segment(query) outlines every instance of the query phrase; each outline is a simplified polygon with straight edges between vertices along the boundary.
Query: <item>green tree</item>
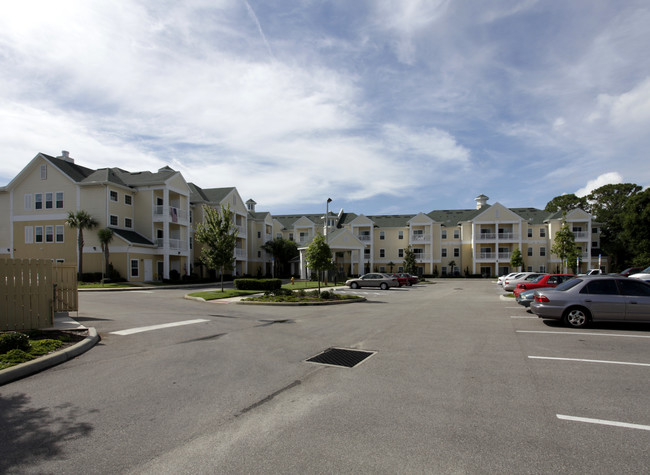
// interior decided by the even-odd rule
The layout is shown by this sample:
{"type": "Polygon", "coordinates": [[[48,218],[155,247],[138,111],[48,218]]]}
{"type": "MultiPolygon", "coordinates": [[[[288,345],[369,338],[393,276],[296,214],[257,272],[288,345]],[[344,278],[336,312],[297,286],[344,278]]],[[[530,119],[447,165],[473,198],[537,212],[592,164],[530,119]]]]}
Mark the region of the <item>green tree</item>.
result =
{"type": "Polygon", "coordinates": [[[630,263],[634,265],[645,267],[650,265],[650,187],[642,192],[636,194],[629,199],[625,206],[625,211],[622,218],[623,234],[623,239],[627,244],[631,252],[633,257],[630,263]]]}
{"type": "Polygon", "coordinates": [[[104,228],[99,230],[98,231],[98,236],[103,254],[104,254],[104,274],[103,276],[105,280],[108,274],[109,266],[109,245],[112,240],[114,236],[113,230],[109,228],[104,228]]]}
{"type": "Polygon", "coordinates": [[[519,248],[515,248],[511,256],[510,263],[510,264],[512,268],[516,268],[523,269],[524,265],[524,262],[522,254],[519,248]]]}
{"type": "Polygon", "coordinates": [[[332,267],[332,255],[331,250],[324,236],[317,234],[310,244],[307,249],[305,258],[306,258],[307,267],[318,273],[318,292],[320,292],[321,271],[327,270],[332,267]]]}
{"type": "Polygon", "coordinates": [[[230,209],[229,205],[225,207],[221,205],[220,211],[204,204],[203,208],[203,222],[197,224],[195,235],[196,240],[204,245],[201,251],[200,259],[206,266],[209,269],[219,270],[221,275],[221,290],[224,291],[223,278],[225,271],[230,271],[234,268],[236,241],[238,231],[234,224],[233,217],[233,213],[230,209]]]}
{"type": "Polygon", "coordinates": [[[629,183],[622,184],[609,184],[592,191],[587,197],[591,205],[590,211],[601,228],[601,249],[612,258],[612,268],[619,270],[636,256],[625,238],[630,236],[625,232],[624,225],[625,217],[628,212],[627,205],[630,200],[642,190],[641,186],[629,183]]]}
{"type": "Polygon", "coordinates": [[[410,245],[404,251],[404,262],[403,264],[405,272],[411,274],[415,275],[417,270],[416,263],[416,259],[415,254],[410,245]]]}
{"type": "Polygon", "coordinates": [[[289,262],[299,254],[297,244],[293,241],[287,240],[279,237],[275,239],[267,242],[261,246],[262,249],[273,256],[274,276],[283,276],[289,262]]]}
{"type": "Polygon", "coordinates": [[[97,226],[98,222],[87,212],[84,210],[80,210],[76,212],[69,211],[65,224],[73,229],[77,229],[78,237],[77,235],[78,251],[78,279],[81,280],[83,273],[83,258],[84,236],[84,230],[89,230],[97,226]]]}
{"type": "Polygon", "coordinates": [[[450,271],[449,275],[452,276],[454,276],[454,269],[456,266],[455,260],[453,260],[449,262],[450,271]]]}
{"type": "Polygon", "coordinates": [[[588,209],[587,197],[578,197],[574,194],[564,194],[555,197],[550,201],[547,204],[544,210],[550,213],[554,213],[558,211],[562,211],[567,212],[574,209],[579,208],[584,210],[588,209]]]}
{"type": "Polygon", "coordinates": [[[566,268],[570,264],[572,268],[577,269],[576,261],[579,254],[575,242],[575,237],[568,224],[565,218],[563,218],[561,229],[555,235],[553,244],[551,248],[551,252],[560,258],[565,266],[566,268]]]}

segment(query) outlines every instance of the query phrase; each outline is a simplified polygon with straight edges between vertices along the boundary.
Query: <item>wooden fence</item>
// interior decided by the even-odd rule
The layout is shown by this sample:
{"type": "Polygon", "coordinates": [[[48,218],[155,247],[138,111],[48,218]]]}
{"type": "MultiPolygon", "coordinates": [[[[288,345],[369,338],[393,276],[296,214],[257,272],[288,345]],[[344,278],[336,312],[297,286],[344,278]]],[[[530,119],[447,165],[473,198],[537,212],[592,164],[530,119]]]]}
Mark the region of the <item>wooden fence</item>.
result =
{"type": "Polygon", "coordinates": [[[41,328],[48,328],[54,326],[54,311],[63,311],[78,310],[76,271],[74,266],[54,265],[51,260],[28,259],[0,259],[0,331],[23,330],[41,328]]]}

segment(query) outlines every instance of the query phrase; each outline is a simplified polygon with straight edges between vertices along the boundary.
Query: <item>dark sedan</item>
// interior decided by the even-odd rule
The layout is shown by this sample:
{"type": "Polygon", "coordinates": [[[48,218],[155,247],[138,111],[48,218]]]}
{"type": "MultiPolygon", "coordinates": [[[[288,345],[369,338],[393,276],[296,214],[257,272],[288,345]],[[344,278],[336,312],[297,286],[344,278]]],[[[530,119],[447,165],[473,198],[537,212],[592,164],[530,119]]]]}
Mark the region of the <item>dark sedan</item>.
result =
{"type": "Polygon", "coordinates": [[[592,322],[601,321],[628,322],[650,322],[650,284],[635,279],[613,276],[581,276],[560,284],[554,288],[536,289],[534,300],[530,306],[531,310],[541,318],[560,320],[570,327],[581,328],[592,322]]]}

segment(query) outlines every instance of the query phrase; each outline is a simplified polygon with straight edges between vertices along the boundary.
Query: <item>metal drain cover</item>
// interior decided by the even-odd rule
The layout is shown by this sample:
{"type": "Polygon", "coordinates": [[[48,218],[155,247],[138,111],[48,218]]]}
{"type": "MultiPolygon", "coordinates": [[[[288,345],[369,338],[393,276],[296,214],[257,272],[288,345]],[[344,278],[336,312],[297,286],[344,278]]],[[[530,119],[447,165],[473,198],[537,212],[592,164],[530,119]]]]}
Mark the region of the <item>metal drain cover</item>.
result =
{"type": "Polygon", "coordinates": [[[335,348],[329,348],[321,353],[306,360],[308,362],[318,363],[320,364],[336,366],[341,366],[351,368],[356,366],[369,357],[375,354],[377,352],[335,348]]]}

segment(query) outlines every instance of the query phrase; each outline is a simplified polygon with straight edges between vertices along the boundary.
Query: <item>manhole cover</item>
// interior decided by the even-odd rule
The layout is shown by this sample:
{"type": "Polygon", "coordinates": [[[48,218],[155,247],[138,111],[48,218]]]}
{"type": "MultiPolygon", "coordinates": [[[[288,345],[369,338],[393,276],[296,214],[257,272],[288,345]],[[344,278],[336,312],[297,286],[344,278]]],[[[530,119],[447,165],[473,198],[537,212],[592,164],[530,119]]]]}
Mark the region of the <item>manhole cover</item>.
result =
{"type": "Polygon", "coordinates": [[[356,366],[369,357],[375,354],[376,352],[335,348],[329,348],[323,352],[306,360],[306,361],[321,364],[346,367],[351,368],[356,366]]]}

